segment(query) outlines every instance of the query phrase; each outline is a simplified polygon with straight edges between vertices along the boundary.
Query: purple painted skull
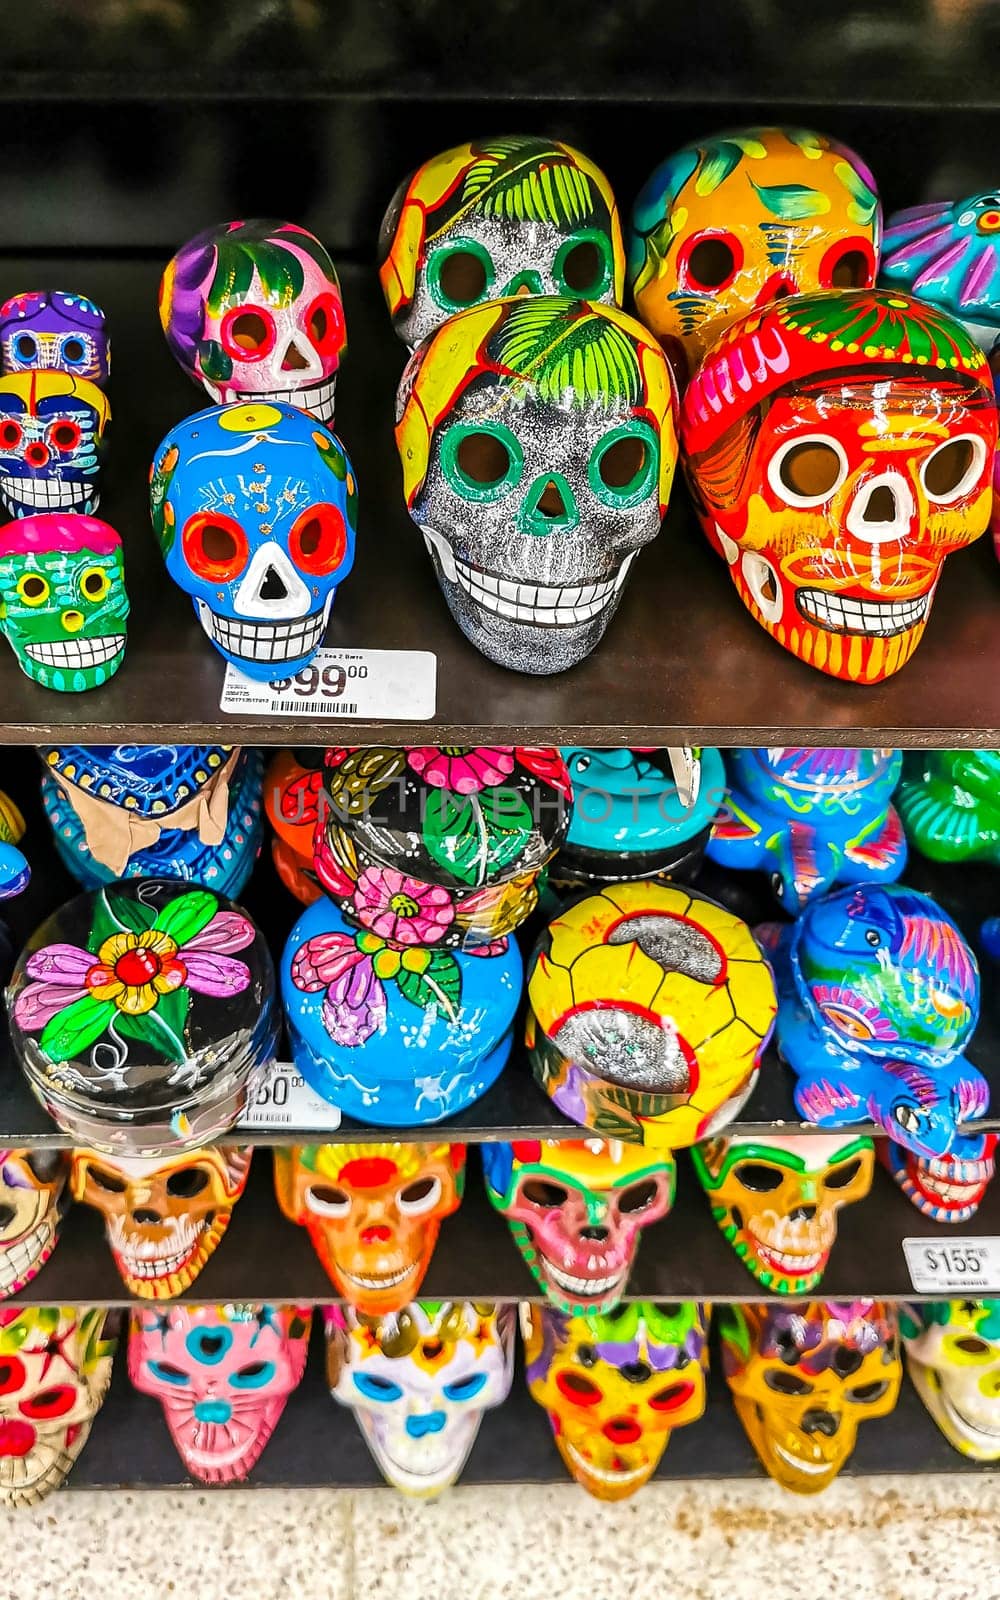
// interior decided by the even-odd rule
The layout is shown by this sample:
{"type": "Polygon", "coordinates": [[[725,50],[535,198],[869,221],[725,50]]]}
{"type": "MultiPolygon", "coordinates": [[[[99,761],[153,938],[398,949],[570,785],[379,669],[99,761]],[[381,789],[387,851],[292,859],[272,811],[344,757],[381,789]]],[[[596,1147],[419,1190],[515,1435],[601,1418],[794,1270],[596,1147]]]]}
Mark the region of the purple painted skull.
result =
{"type": "Polygon", "coordinates": [[[50,510],[93,514],[99,502],[98,473],[110,408],[103,391],[87,380],[52,370],[8,375],[0,378],[0,500],[11,517],[25,517],[50,510]]]}
{"type": "Polygon", "coordinates": [[[59,290],[30,292],[14,296],[0,307],[0,365],[4,374],[17,374],[49,369],[59,370],[103,387],[110,375],[110,342],[104,311],[84,295],[59,290]]]}

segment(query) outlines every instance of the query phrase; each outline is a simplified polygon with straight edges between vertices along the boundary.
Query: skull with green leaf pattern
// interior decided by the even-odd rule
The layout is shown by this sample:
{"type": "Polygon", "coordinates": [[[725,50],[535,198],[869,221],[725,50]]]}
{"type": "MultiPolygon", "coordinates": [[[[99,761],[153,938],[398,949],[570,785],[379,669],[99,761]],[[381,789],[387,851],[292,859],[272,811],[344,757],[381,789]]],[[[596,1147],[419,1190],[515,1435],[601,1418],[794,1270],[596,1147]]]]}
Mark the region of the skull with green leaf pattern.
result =
{"type": "Polygon", "coordinates": [[[8,640],[25,675],[43,686],[54,690],[78,692],[100,686],[112,677],[124,659],[129,601],[125,586],[121,538],[107,523],[85,515],[51,512],[21,519],[0,532],[0,629],[8,640]]]}

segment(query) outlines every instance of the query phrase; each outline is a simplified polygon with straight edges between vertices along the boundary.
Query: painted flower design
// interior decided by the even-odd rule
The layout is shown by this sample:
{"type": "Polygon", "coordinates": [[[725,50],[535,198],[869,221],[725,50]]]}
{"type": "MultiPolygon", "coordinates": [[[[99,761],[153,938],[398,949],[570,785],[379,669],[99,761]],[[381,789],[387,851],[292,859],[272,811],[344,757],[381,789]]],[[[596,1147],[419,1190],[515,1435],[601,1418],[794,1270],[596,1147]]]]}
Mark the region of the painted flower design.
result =
{"type": "Polygon", "coordinates": [[[455,916],[453,900],[446,889],[406,876],[395,869],[369,866],[358,879],[353,898],[353,911],[363,925],[382,938],[404,946],[433,944],[442,938],[455,916]]]}
{"type": "Polygon", "coordinates": [[[432,787],[467,795],[500,783],[513,772],[515,761],[513,747],[418,747],[408,751],[407,760],[410,767],[432,787]]]}
{"type": "Polygon", "coordinates": [[[332,807],[349,816],[367,815],[373,800],[403,773],[406,762],[406,753],[402,748],[384,747],[347,747],[327,750],[324,760],[326,771],[325,787],[332,807]]]}
{"type": "Polygon", "coordinates": [[[333,1042],[351,1049],[360,1045],[385,1026],[389,1006],[385,985],[393,981],[403,999],[427,1011],[432,1009],[454,1023],[460,1012],[462,982],[460,965],[449,952],[416,945],[394,949],[377,933],[368,929],[352,933],[330,932],[314,936],[298,950],[291,964],[291,978],[296,987],[307,993],[325,992],[322,1007],[322,1021],[333,1042]]]}
{"type": "Polygon", "coordinates": [[[572,785],[570,775],[560,751],[554,747],[519,747],[516,753],[521,765],[543,782],[558,790],[569,801],[572,797],[572,785]]]}

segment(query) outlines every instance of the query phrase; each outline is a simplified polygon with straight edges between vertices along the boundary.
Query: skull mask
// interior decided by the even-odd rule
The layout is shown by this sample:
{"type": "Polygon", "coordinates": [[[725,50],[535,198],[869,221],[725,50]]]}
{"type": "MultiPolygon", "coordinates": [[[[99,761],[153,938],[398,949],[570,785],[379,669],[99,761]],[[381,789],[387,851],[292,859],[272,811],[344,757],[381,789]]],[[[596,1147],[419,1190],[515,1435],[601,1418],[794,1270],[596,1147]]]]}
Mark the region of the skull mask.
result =
{"type": "Polygon", "coordinates": [[[534,1400],[547,1411],[560,1455],[574,1478],[595,1498],[610,1501],[625,1499],[646,1483],[656,1470],[673,1430],[699,1419],[705,1408],[705,1373],[708,1357],[706,1327],[700,1306],[693,1303],[663,1304],[630,1301],[608,1315],[589,1314],[567,1318],[547,1308],[525,1305],[522,1314],[528,1387],[534,1400]]]}
{"type": "Polygon", "coordinates": [[[352,467],[337,438],[314,419],[289,404],[259,403],[207,409],[185,420],[164,439],[155,455],[151,483],[151,518],[170,576],[192,599],[203,629],[223,656],[247,676],[263,681],[294,673],[306,664],[321,644],[339,582],[349,574],[354,560],[357,496],[352,467]]]}
{"type": "Polygon", "coordinates": [[[130,1293],[145,1299],[167,1299],[190,1287],[215,1249],[230,1222],[233,1208],[245,1188],[252,1151],[243,1148],[215,1146],[179,1155],[172,1159],[118,1158],[88,1150],[74,1151],[71,1179],[72,1197],[94,1207],[104,1215],[107,1237],[119,1272],[130,1293]]]}
{"type": "Polygon", "coordinates": [[[525,135],[459,145],[427,161],[399,188],[382,222],[380,278],[396,332],[412,349],[454,313],[485,301],[518,294],[557,295],[618,305],[621,300],[624,272],[621,229],[615,200],[604,174],[577,151],[563,144],[525,135]]]}
{"type": "Polygon", "coordinates": [[[989,524],[997,416],[987,361],[960,324],[920,302],[883,291],[845,291],[789,299],[733,325],[709,354],[685,393],[681,434],[690,484],[709,541],[724,555],[739,595],[756,620],[794,655],[833,676],[862,683],[880,682],[903,666],[920,642],[946,555],[979,538],[989,524]]]}
{"type": "Polygon", "coordinates": [[[0,500],[13,518],[48,511],[92,513],[99,503],[98,474],[110,412],[108,401],[100,389],[88,381],[62,372],[46,371],[0,377],[0,500]]]}
{"type": "Polygon", "coordinates": [[[1000,264],[1000,194],[989,192],[955,203],[940,201],[908,208],[892,215],[886,228],[879,278],[886,287],[910,292],[959,320],[988,354],[1000,334],[1000,296],[997,289],[1000,264]]]}
{"type": "Polygon", "coordinates": [[[301,1146],[275,1150],[275,1187],[282,1210],[291,1221],[306,1226],[311,1242],[337,1291],[362,1312],[373,1317],[399,1310],[418,1292],[436,1243],[441,1221],[456,1210],[463,1195],[465,1146],[444,1144],[358,1144],[301,1146]]]}
{"type": "Polygon", "coordinates": [[[160,1401],[175,1445],[189,1473],[204,1483],[229,1483],[245,1479],[259,1459],[303,1373],[306,1363],[311,1317],[310,1309],[291,1306],[255,1306],[243,1304],[138,1310],[132,1313],[128,1349],[129,1377],[136,1388],[160,1401]]]}
{"type": "Polygon", "coordinates": [[[585,302],[550,297],[496,302],[457,315],[420,347],[405,371],[398,396],[396,437],[409,513],[421,528],[448,605],[464,633],[487,657],[509,668],[535,673],[559,672],[582,660],[600,640],[616,608],[635,554],[658,533],[670,490],[676,458],[673,386],[664,356],[642,327],[618,310],[585,302]]]}
{"type": "Polygon", "coordinates": [[[105,316],[100,307],[83,295],[61,291],[45,291],[17,295],[0,307],[0,364],[4,373],[11,374],[55,369],[103,387],[110,373],[110,345],[105,316]]]}
{"type": "Polygon", "coordinates": [[[88,516],[47,513],[10,523],[0,533],[0,627],[25,674],[45,688],[74,693],[101,686],[113,676],[124,659],[130,605],[125,583],[122,544],[119,535],[107,523],[88,516]]]}
{"type": "Polygon", "coordinates": [[[906,1351],[908,1371],[918,1394],[944,1436],[962,1454],[980,1461],[1000,1461],[1000,1299],[982,1301],[964,1300],[913,1303],[900,1308],[900,1326],[906,1351]]]}
{"type": "Polygon", "coordinates": [[[994,1175],[994,1158],[998,1135],[992,1132],[961,1135],[956,1138],[949,1153],[938,1157],[922,1156],[889,1138],[879,1141],[878,1153],[882,1162],[904,1194],[921,1213],[936,1222],[958,1224],[969,1220],[976,1212],[994,1175]]]}
{"type": "Polygon", "coordinates": [[[640,1230],[665,1216],[673,1203],[676,1180],[675,1158],[667,1151],[657,1154],[616,1141],[526,1141],[482,1146],[488,1197],[509,1223],[514,1240],[549,1302],[564,1312],[606,1312],[616,1305],[624,1291],[639,1243],[640,1230]]]}
{"type": "Polygon", "coordinates": [[[203,231],[182,246],[165,268],[160,287],[160,320],[170,349],[185,372],[218,402],[263,400],[286,401],[332,424],[337,373],[346,345],[344,310],[336,271],[323,245],[309,231],[290,223],[257,220],[220,225],[203,231]]]}
{"type": "Polygon", "coordinates": [[[110,1382],[115,1342],[103,1337],[106,1311],[71,1307],[0,1308],[0,1504],[12,1508],[36,1503],[65,1480],[83,1449],[110,1382]]]}
{"type": "Polygon", "coordinates": [[[68,1157],[64,1152],[20,1149],[0,1150],[0,1299],[16,1293],[34,1278],[53,1252],[66,1202],[65,1188],[68,1171],[68,1157]]]}

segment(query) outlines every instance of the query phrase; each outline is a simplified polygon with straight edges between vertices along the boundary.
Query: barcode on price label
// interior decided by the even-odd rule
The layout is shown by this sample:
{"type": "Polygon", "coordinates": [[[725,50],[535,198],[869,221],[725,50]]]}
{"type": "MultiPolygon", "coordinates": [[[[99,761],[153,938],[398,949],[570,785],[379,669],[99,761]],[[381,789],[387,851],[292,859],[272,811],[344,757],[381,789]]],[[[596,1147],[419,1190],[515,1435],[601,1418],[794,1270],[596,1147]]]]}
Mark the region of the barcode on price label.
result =
{"type": "Polygon", "coordinates": [[[1000,1291],[1000,1237],[946,1239],[906,1238],[902,1241],[904,1256],[913,1289],[920,1294],[945,1294],[955,1290],[976,1295],[1000,1291]]]}
{"type": "Polygon", "coordinates": [[[259,1131],[273,1131],[292,1129],[308,1132],[330,1132],[340,1127],[341,1111],[327,1102],[308,1085],[291,1063],[274,1063],[267,1077],[258,1087],[237,1125],[240,1129],[251,1129],[259,1131]]]}
{"type": "Polygon", "coordinates": [[[227,666],[220,705],[221,711],[239,714],[309,718],[373,718],[381,720],[428,720],[436,710],[436,656],[433,652],[367,649],[345,650],[322,648],[300,672],[262,684],[245,677],[230,662],[227,666]]]}

